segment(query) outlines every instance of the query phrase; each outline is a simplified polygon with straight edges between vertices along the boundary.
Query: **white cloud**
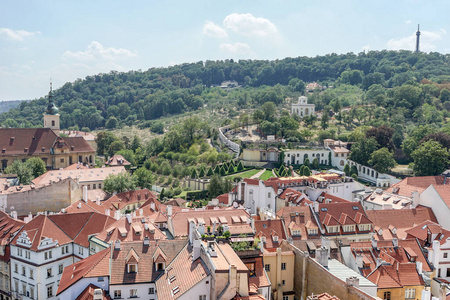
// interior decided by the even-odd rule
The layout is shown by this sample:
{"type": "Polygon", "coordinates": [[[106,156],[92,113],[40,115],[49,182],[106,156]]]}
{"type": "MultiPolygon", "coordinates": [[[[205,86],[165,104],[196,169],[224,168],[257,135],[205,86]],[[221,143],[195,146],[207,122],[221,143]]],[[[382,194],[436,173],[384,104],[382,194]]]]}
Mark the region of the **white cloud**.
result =
{"type": "MultiPolygon", "coordinates": [[[[420,50],[425,52],[434,51],[436,48],[435,42],[439,40],[446,34],[445,30],[441,30],[436,32],[425,31],[421,31],[420,40],[420,50]]],[[[414,51],[416,42],[416,33],[414,32],[409,36],[397,39],[390,39],[387,43],[387,48],[390,50],[399,50],[401,49],[414,51]]]]}
{"type": "Polygon", "coordinates": [[[40,32],[39,31],[33,32],[31,32],[23,30],[15,30],[8,28],[0,28],[0,36],[1,36],[14,40],[18,41],[22,41],[27,37],[32,36],[36,34],[40,34],[40,32]]]}
{"type": "Polygon", "coordinates": [[[362,50],[366,52],[369,52],[371,48],[370,47],[369,45],[366,45],[362,47],[362,50]]]}
{"type": "Polygon", "coordinates": [[[127,58],[136,57],[137,55],[136,53],[126,49],[120,48],[114,48],[112,47],[106,48],[97,41],[92,41],[85,51],[71,52],[73,51],[67,51],[63,54],[63,58],[68,59],[73,59],[83,61],[106,60],[114,60],[122,58],[127,58]]]}
{"type": "Polygon", "coordinates": [[[222,50],[235,54],[250,54],[251,52],[250,46],[247,44],[238,42],[233,44],[229,43],[223,43],[219,46],[221,50],[222,50]]]}
{"type": "Polygon", "coordinates": [[[204,26],[203,29],[203,34],[204,34],[211,37],[220,38],[226,38],[228,35],[226,31],[221,27],[217,25],[210,21],[206,21],[204,26]]]}
{"type": "Polygon", "coordinates": [[[406,24],[410,24],[413,22],[411,20],[407,20],[403,22],[406,24]]]}
{"type": "Polygon", "coordinates": [[[273,35],[277,33],[277,28],[272,22],[267,19],[259,17],[254,17],[251,13],[244,14],[240,14],[234,13],[225,17],[223,23],[225,28],[242,35],[247,36],[265,37],[273,35]]]}

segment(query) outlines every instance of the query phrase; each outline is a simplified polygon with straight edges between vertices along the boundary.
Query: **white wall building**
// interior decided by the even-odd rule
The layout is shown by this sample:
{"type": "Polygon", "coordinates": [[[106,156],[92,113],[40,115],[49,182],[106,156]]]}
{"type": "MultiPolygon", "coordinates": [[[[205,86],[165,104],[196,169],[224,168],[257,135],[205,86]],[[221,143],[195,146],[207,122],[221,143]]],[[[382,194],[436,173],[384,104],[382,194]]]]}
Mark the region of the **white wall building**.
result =
{"type": "Polygon", "coordinates": [[[268,209],[274,211],[276,207],[276,202],[277,190],[274,189],[273,185],[266,185],[265,182],[257,179],[245,179],[239,183],[236,188],[237,193],[236,198],[239,201],[243,201],[243,206],[249,210],[250,214],[257,214],[257,208],[263,208],[268,209]]]}
{"type": "Polygon", "coordinates": [[[310,116],[315,114],[315,104],[308,104],[307,97],[303,96],[298,97],[298,102],[291,105],[291,113],[294,114],[298,115],[301,117],[310,116]]]}

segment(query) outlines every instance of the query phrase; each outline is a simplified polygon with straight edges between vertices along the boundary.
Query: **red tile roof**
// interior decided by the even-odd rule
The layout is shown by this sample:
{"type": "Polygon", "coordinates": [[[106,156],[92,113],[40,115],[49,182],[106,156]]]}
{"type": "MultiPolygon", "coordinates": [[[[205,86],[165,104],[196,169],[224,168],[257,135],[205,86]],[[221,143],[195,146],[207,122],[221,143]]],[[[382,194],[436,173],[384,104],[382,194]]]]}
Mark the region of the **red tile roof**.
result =
{"type": "Polygon", "coordinates": [[[245,220],[250,219],[250,216],[245,209],[213,209],[211,210],[201,210],[179,211],[175,213],[172,217],[174,236],[178,237],[187,236],[189,228],[189,220],[193,220],[196,224],[200,221],[204,222],[205,227],[211,226],[211,230],[214,225],[211,219],[217,219],[222,225],[227,224],[230,228],[229,230],[232,235],[237,235],[246,233],[253,234],[253,231],[248,222],[242,222],[243,218],[245,220]],[[233,216],[239,217],[240,223],[236,224],[232,219],[233,216]],[[223,224],[222,220],[227,222],[223,224]]]}
{"type": "Polygon", "coordinates": [[[341,300],[338,297],[329,295],[328,293],[322,293],[322,294],[309,296],[308,295],[307,300],[341,300]]]}
{"type": "Polygon", "coordinates": [[[331,200],[330,204],[331,203],[338,203],[343,202],[347,203],[352,201],[349,201],[342,198],[329,194],[325,192],[322,192],[319,197],[323,197],[325,199],[322,202],[326,203],[327,199],[331,200]]]}
{"type": "Polygon", "coordinates": [[[261,237],[262,236],[266,236],[266,241],[264,244],[264,248],[269,249],[274,248],[278,248],[282,240],[287,239],[284,227],[283,222],[280,218],[279,220],[265,220],[255,221],[255,236],[261,237]],[[278,241],[273,241],[272,236],[273,232],[278,237],[278,241]]]}
{"type": "Polygon", "coordinates": [[[417,286],[424,285],[424,282],[422,278],[417,272],[416,267],[414,263],[402,264],[395,263],[394,265],[386,265],[382,264],[371,273],[366,278],[378,285],[378,288],[400,288],[410,286],[417,286]]]}
{"type": "Polygon", "coordinates": [[[199,258],[192,262],[192,248],[187,244],[166,268],[166,270],[156,282],[156,289],[158,292],[158,298],[163,299],[177,299],[203,280],[209,275],[209,271],[203,261],[199,258]]]}
{"type": "Polygon", "coordinates": [[[57,295],[61,293],[78,281],[83,278],[96,277],[109,277],[109,261],[111,249],[107,248],[95,254],[66,267],[63,272],[58,288],[57,295]]]}
{"type": "Polygon", "coordinates": [[[124,192],[114,195],[105,201],[102,202],[101,205],[104,209],[108,208],[112,212],[123,209],[126,206],[132,204],[139,204],[144,205],[148,200],[152,199],[154,202],[157,201],[157,195],[153,192],[146,189],[140,189],[142,190],[137,190],[124,192]]]}
{"type": "Polygon", "coordinates": [[[382,229],[382,235],[375,234],[375,238],[382,240],[384,239],[389,240],[395,237],[402,239],[406,238],[406,231],[414,226],[427,220],[430,220],[437,223],[436,218],[431,208],[419,206],[414,209],[405,209],[399,210],[395,209],[375,210],[367,210],[366,213],[368,217],[373,223],[374,228],[377,227],[382,229]],[[395,234],[391,231],[395,228],[396,233],[395,234]]]}
{"type": "MultiPolygon", "coordinates": [[[[23,221],[16,219],[11,218],[9,215],[2,211],[0,211],[0,245],[3,246],[9,245],[12,239],[12,236],[18,232],[25,224],[23,221]]],[[[5,247],[4,255],[0,255],[0,260],[5,262],[9,261],[10,255],[10,247],[5,247]]]]}
{"type": "MultiPolygon", "coordinates": [[[[418,225],[407,230],[404,232],[407,234],[407,238],[417,238],[423,246],[427,241],[429,233],[431,236],[435,236],[434,240],[438,240],[442,246],[450,236],[450,231],[445,229],[440,225],[434,222],[428,220],[423,222],[418,224],[418,225]]],[[[432,243],[433,240],[427,242],[432,243]]]]}
{"type": "Polygon", "coordinates": [[[87,202],[83,200],[79,200],[71,204],[71,205],[63,210],[67,213],[72,213],[89,212],[93,212],[104,213],[105,209],[98,205],[94,202],[93,201],[89,201],[87,202]]]}
{"type": "Polygon", "coordinates": [[[287,188],[278,196],[277,197],[286,201],[292,203],[296,205],[307,205],[313,203],[313,201],[311,201],[307,195],[299,191],[295,190],[291,188],[287,188]]]}
{"type": "MultiPolygon", "coordinates": [[[[89,284],[80,294],[75,300],[93,300],[94,298],[94,291],[99,288],[93,284],[89,284]]],[[[102,300],[108,300],[112,299],[108,295],[105,290],[102,290],[102,300]]]]}
{"type": "MultiPolygon", "coordinates": [[[[344,225],[352,223],[355,224],[370,224],[372,223],[366,214],[362,206],[359,202],[341,202],[335,203],[323,203],[319,204],[319,218],[322,224],[327,226],[344,225]]],[[[327,233],[332,235],[339,234],[344,234],[342,228],[340,228],[341,231],[337,233],[327,233]]],[[[356,233],[360,233],[358,226],[356,226],[356,233]]]]}
{"type": "Polygon", "coordinates": [[[410,197],[412,196],[412,192],[415,191],[421,193],[427,188],[431,185],[438,186],[443,185],[444,183],[445,176],[437,175],[439,176],[430,176],[408,177],[386,189],[386,192],[400,195],[410,197]]]}
{"type": "Polygon", "coordinates": [[[249,277],[249,285],[254,285],[258,288],[257,289],[270,286],[270,282],[265,272],[264,271],[264,267],[263,258],[264,257],[260,256],[259,257],[249,258],[242,258],[242,262],[245,264],[254,263],[255,275],[256,276],[253,276],[249,277]]]}
{"type": "Polygon", "coordinates": [[[317,228],[317,235],[314,235],[314,237],[320,236],[320,231],[316,221],[313,215],[309,206],[301,206],[297,207],[291,206],[293,207],[284,207],[280,209],[277,213],[277,217],[282,218],[286,227],[287,232],[288,236],[292,236],[295,239],[300,239],[305,240],[311,238],[308,234],[308,228],[317,228]],[[300,231],[300,237],[296,237],[292,235],[294,230],[300,231]]]}
{"type": "Polygon", "coordinates": [[[59,170],[51,170],[32,180],[33,184],[46,184],[50,182],[54,182],[60,179],[70,178],[79,178],[80,183],[87,182],[91,182],[102,181],[107,178],[110,174],[118,174],[126,171],[122,165],[118,167],[92,168],[88,169],[66,170],[65,169],[59,170]]]}
{"type": "Polygon", "coordinates": [[[150,241],[148,246],[144,246],[144,242],[131,242],[121,243],[121,250],[113,250],[111,262],[110,285],[141,283],[148,283],[156,280],[160,275],[164,274],[164,271],[156,271],[154,266],[153,257],[155,251],[159,248],[164,252],[167,258],[166,265],[170,264],[173,260],[187,244],[187,240],[164,240],[160,241],[150,241]],[[126,263],[126,259],[131,248],[140,256],[136,273],[128,273],[126,263]]]}
{"type": "Polygon", "coordinates": [[[48,128],[0,128],[0,143],[2,150],[0,154],[0,157],[6,155],[22,155],[26,154],[31,155],[50,155],[50,149],[54,146],[57,136],[54,131],[48,128]],[[24,152],[26,148],[28,152],[24,152]]]}
{"type": "Polygon", "coordinates": [[[115,154],[115,155],[110,158],[105,164],[105,165],[112,166],[127,166],[132,164],[126,160],[122,155],[115,154]]]}

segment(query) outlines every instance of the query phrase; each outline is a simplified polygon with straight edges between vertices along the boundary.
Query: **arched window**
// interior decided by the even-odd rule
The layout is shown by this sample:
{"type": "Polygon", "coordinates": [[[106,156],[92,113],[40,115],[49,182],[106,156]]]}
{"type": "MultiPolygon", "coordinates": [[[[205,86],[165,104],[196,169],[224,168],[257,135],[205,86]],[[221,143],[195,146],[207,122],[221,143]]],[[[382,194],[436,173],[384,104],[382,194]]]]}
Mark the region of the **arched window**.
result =
{"type": "Polygon", "coordinates": [[[341,166],[344,166],[345,164],[344,160],[341,160],[340,163],[341,166]]]}
{"type": "Polygon", "coordinates": [[[52,121],[52,127],[56,126],[55,125],[55,121],[53,119],[52,121]]]}

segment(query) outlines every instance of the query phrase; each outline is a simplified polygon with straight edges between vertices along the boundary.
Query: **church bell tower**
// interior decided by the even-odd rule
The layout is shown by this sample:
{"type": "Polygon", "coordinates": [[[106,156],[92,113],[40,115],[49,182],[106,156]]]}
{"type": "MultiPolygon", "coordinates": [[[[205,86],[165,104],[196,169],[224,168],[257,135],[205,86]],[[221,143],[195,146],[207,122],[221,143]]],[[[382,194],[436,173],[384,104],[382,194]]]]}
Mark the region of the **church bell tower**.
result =
{"type": "Polygon", "coordinates": [[[59,111],[54,102],[53,98],[52,83],[50,83],[50,91],[48,97],[48,103],[46,111],[44,114],[44,128],[51,128],[59,137],[60,125],[60,118],[59,111]]]}

